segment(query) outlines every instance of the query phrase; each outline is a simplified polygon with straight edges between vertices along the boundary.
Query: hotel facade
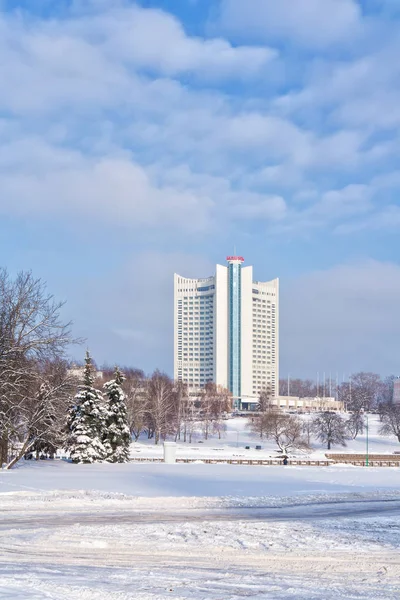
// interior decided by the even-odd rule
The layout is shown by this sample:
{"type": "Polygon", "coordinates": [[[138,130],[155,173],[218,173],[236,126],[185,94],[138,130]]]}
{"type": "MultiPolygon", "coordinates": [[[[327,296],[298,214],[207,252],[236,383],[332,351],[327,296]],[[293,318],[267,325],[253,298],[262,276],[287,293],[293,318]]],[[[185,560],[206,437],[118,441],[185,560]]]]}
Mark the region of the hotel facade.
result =
{"type": "Polygon", "coordinates": [[[227,266],[217,265],[215,275],[204,279],[190,279],[174,274],[174,378],[187,384],[192,392],[200,389],[210,381],[231,391],[236,407],[249,408],[256,403],[261,390],[269,390],[273,396],[278,396],[279,376],[279,279],[263,282],[253,281],[253,266],[243,266],[244,257],[230,256],[227,260],[227,266]]]}

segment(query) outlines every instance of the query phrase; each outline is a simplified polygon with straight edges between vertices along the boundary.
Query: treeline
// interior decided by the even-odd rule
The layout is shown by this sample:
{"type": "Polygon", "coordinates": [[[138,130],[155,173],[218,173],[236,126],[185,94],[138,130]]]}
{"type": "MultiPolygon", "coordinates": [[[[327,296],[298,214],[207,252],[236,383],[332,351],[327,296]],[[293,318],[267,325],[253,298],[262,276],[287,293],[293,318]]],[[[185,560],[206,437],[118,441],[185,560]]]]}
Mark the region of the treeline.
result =
{"type": "MultiPolygon", "coordinates": [[[[141,371],[125,368],[124,371],[126,378],[123,386],[130,430],[134,440],[138,440],[142,433],[156,444],[168,437],[172,437],[176,441],[191,442],[194,435],[200,432],[206,440],[210,434],[216,434],[220,437],[224,429],[223,417],[232,410],[232,403],[231,394],[225,389],[212,383],[208,383],[198,396],[190,397],[186,386],[180,382],[175,382],[167,375],[157,370],[149,378],[141,371]]],[[[110,370],[104,367],[99,370],[102,378],[107,378],[110,370]]]]}
{"type": "MultiPolygon", "coordinates": [[[[311,442],[312,437],[325,444],[328,450],[337,445],[346,446],[348,440],[354,439],[365,431],[367,417],[365,413],[356,411],[345,415],[330,411],[324,411],[313,415],[308,418],[303,418],[277,409],[272,404],[260,410],[258,415],[252,418],[249,424],[250,430],[262,439],[274,441],[282,453],[287,454],[294,450],[308,451],[312,449],[311,442]]],[[[382,403],[379,407],[381,422],[379,433],[383,435],[394,435],[400,443],[400,406],[389,403],[382,403]]]]}
{"type": "MultiPolygon", "coordinates": [[[[326,410],[304,419],[277,409],[268,390],[261,392],[258,407],[258,415],[251,420],[250,429],[262,439],[269,439],[275,442],[280,450],[286,454],[293,450],[311,450],[310,440],[312,436],[327,445],[328,450],[335,445],[346,446],[347,440],[352,439],[363,433],[367,425],[368,413],[373,412],[378,414],[381,422],[379,433],[383,435],[394,435],[400,443],[400,404],[393,403],[393,385],[394,377],[389,377],[383,380],[377,374],[366,372],[362,372],[351,375],[349,381],[339,385],[334,389],[338,400],[343,402],[346,414],[340,414],[335,411],[326,410]]],[[[312,381],[297,379],[293,381],[293,387],[298,397],[312,397],[317,395],[318,389],[312,381]]],[[[282,379],[280,388],[281,393],[288,389],[282,379]]],[[[292,396],[292,382],[290,382],[290,393],[292,396]]]]}
{"type": "Polygon", "coordinates": [[[308,419],[304,419],[296,415],[286,413],[271,406],[264,411],[260,411],[259,415],[250,421],[250,430],[262,439],[273,441],[282,453],[287,454],[295,450],[308,451],[312,450],[311,441],[312,436],[327,445],[328,450],[335,445],[345,446],[348,439],[353,439],[364,429],[364,421],[363,416],[357,424],[357,432],[354,431],[352,419],[343,416],[337,413],[328,411],[316,414],[308,419]]]}
{"type": "Polygon", "coordinates": [[[279,394],[282,396],[294,396],[302,398],[311,397],[327,397],[331,396],[344,403],[346,410],[357,410],[364,409],[368,411],[378,409],[380,404],[390,403],[393,398],[393,383],[395,378],[393,375],[382,379],[378,374],[370,372],[359,372],[354,374],[350,375],[348,381],[339,383],[336,379],[329,377],[322,381],[318,382],[308,379],[280,379],[279,384],[279,394]]]}
{"type": "MultiPolygon", "coordinates": [[[[358,372],[350,376],[348,381],[337,384],[328,380],[328,388],[339,401],[343,402],[344,408],[348,415],[347,421],[342,423],[334,419],[347,435],[354,439],[358,434],[363,432],[365,425],[365,414],[372,411],[378,414],[382,424],[380,430],[381,435],[394,435],[400,443],[400,404],[393,403],[393,396],[395,376],[390,376],[383,379],[377,374],[372,372],[358,372]]],[[[280,380],[280,391],[283,396],[288,390],[288,384],[290,384],[289,390],[291,394],[301,397],[319,396],[327,387],[325,381],[325,388],[318,387],[315,383],[310,380],[293,379],[289,381],[280,380]]]]}

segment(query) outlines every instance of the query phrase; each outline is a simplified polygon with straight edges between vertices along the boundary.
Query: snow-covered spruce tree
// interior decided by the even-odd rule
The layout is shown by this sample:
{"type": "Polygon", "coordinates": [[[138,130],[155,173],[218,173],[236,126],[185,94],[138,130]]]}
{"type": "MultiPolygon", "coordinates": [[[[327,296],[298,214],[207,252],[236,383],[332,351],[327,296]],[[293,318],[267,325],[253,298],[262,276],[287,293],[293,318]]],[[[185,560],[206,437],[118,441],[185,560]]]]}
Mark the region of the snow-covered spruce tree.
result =
{"type": "Polygon", "coordinates": [[[69,412],[67,424],[68,429],[67,442],[67,448],[73,463],[91,463],[106,459],[106,452],[103,442],[105,427],[106,412],[103,404],[102,393],[93,386],[94,381],[90,354],[86,351],[83,385],[81,385],[79,391],[75,397],[75,401],[69,412]]]}
{"type": "Polygon", "coordinates": [[[114,374],[114,379],[104,384],[105,393],[107,397],[106,412],[106,422],[105,435],[103,441],[106,451],[106,461],[111,462],[125,463],[129,461],[131,437],[128,423],[127,408],[125,402],[125,396],[121,386],[125,378],[116,366],[114,374]]]}

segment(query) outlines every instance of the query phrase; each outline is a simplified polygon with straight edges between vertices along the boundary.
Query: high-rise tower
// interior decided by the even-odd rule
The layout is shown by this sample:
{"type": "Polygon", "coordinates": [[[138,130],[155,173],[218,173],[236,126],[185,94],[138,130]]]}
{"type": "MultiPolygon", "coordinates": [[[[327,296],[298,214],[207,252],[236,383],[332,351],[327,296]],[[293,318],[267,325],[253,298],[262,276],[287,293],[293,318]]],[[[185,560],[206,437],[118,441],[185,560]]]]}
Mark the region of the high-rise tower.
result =
{"type": "Polygon", "coordinates": [[[243,267],[244,257],[228,256],[227,260],[228,266],[217,265],[215,275],[206,279],[188,279],[175,274],[174,291],[174,378],[188,384],[193,390],[203,387],[209,380],[230,390],[237,404],[246,407],[254,403],[262,390],[269,389],[274,396],[278,395],[279,369],[279,279],[266,282],[254,282],[252,266],[243,267]]]}

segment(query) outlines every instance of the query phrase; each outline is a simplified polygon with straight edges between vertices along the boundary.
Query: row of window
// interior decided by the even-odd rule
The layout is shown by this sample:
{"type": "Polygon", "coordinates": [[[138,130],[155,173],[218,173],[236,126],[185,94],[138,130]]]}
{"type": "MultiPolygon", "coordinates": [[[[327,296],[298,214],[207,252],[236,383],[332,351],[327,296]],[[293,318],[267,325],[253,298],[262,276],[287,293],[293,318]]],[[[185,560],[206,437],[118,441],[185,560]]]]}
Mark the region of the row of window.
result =
{"type": "Polygon", "coordinates": [[[204,292],[208,291],[213,290],[215,289],[215,285],[208,285],[210,286],[202,287],[198,287],[197,290],[199,292],[204,292]]]}
{"type": "Polygon", "coordinates": [[[187,346],[193,347],[193,346],[197,347],[204,346],[212,347],[213,345],[213,339],[206,336],[207,337],[201,336],[199,339],[199,336],[193,336],[195,337],[185,338],[183,341],[181,340],[178,341],[178,347],[182,348],[184,346],[189,347],[187,346]]]}
{"type": "Polygon", "coordinates": [[[213,371],[213,369],[183,369],[183,373],[186,375],[198,376],[205,376],[205,375],[209,376],[213,371]]]}
{"type": "Polygon", "coordinates": [[[184,353],[180,355],[184,357],[182,358],[193,358],[196,356],[213,356],[214,353],[212,352],[184,352],[184,353]]]}
{"type": "Polygon", "coordinates": [[[209,305],[213,304],[213,296],[203,296],[199,297],[195,297],[187,298],[189,297],[184,297],[183,303],[181,300],[179,306],[183,304],[186,306],[190,304],[209,304],[209,305]]]}
{"type": "Polygon", "coordinates": [[[193,334],[189,336],[185,336],[182,338],[178,339],[178,343],[180,344],[182,343],[187,344],[197,344],[202,343],[210,345],[214,344],[213,343],[213,336],[205,334],[193,334]]]}

